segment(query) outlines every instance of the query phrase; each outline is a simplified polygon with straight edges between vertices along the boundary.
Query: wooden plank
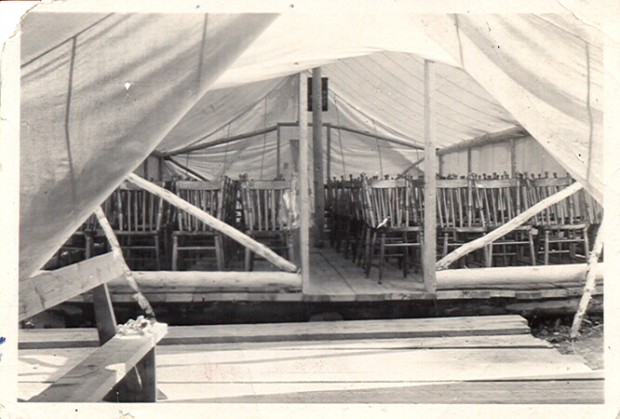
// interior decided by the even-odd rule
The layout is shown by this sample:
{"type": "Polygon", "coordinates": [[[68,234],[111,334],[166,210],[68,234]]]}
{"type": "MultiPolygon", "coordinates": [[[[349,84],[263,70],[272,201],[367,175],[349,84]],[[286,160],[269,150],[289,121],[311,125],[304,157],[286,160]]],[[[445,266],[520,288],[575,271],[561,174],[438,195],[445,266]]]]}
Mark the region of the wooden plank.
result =
{"type": "Polygon", "coordinates": [[[19,321],[24,320],[36,314],[87,291],[97,286],[108,282],[123,275],[122,267],[115,255],[111,253],[102,255],[52,271],[46,271],[32,277],[20,280],[19,305],[19,321]]]}
{"type": "Polygon", "coordinates": [[[145,180],[134,174],[130,174],[127,178],[128,181],[142,188],[195,217],[210,227],[218,231],[250,249],[255,253],[266,259],[271,263],[283,270],[289,272],[296,272],[297,268],[294,264],[278,255],[264,245],[260,243],[229,225],[219,220],[208,213],[202,210],[161,187],[145,180]]]}
{"type": "Polygon", "coordinates": [[[297,341],[330,339],[334,340],[372,338],[377,339],[396,338],[463,336],[503,335],[528,334],[529,328],[526,321],[521,316],[510,315],[504,316],[464,317],[423,319],[407,319],[297,323],[241,325],[195,326],[188,327],[180,326],[170,330],[167,337],[167,342],[178,344],[245,342],[297,341]]]}
{"type": "Polygon", "coordinates": [[[424,283],[427,292],[432,293],[436,293],[436,270],[435,266],[436,258],[436,225],[437,221],[436,216],[436,183],[437,161],[435,138],[435,77],[434,70],[430,61],[425,60],[424,65],[424,103],[425,151],[424,155],[425,159],[424,194],[424,241],[422,254],[424,283]]]}
{"type": "MultiPolygon", "coordinates": [[[[282,350],[296,351],[302,349],[306,350],[339,349],[437,349],[476,348],[553,348],[551,344],[544,340],[535,338],[528,334],[509,335],[461,336],[388,339],[349,339],[308,341],[252,342],[218,343],[205,344],[197,343],[176,344],[166,336],[158,344],[159,348],[163,345],[174,345],[179,352],[184,351],[184,345],[192,345],[192,349],[198,350],[197,345],[204,345],[204,351],[260,349],[276,348],[282,350]]],[[[83,348],[94,347],[98,345],[96,329],[91,328],[80,329],[35,329],[20,331],[19,350],[63,348],[83,348]]],[[[174,326],[168,328],[168,335],[177,333],[174,326]]]]}
{"type": "Polygon", "coordinates": [[[309,147],[308,140],[307,88],[307,84],[302,79],[302,72],[298,76],[298,86],[299,90],[298,95],[299,135],[298,166],[299,185],[300,213],[300,252],[302,283],[302,291],[306,290],[310,285],[310,263],[309,252],[310,240],[309,233],[311,212],[310,214],[309,178],[308,151],[309,147]]]}
{"type": "Polygon", "coordinates": [[[136,365],[163,337],[167,331],[167,324],[154,324],[151,332],[144,335],[126,336],[116,336],[94,352],[45,391],[29,401],[35,402],[94,402],[102,400],[115,384],[122,380],[128,371],[136,365]]]}

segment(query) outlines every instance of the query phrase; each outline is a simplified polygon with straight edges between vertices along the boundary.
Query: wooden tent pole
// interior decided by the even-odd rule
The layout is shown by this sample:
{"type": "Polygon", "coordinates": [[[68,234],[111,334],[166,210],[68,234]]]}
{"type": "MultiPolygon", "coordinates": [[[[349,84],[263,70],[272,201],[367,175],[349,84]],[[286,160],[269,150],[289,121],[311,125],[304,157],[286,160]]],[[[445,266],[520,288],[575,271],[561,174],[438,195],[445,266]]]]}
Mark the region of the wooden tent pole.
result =
{"type": "MultiPolygon", "coordinates": [[[[149,302],[140,291],[137,283],[133,277],[132,273],[127,264],[123,256],[121,248],[117,238],[102,208],[101,207],[97,207],[94,212],[103,231],[110,245],[113,254],[122,268],[123,276],[131,288],[134,292],[133,298],[139,305],[148,317],[155,318],[155,314],[149,302]]],[[[137,176],[133,174],[131,176],[137,176]]]]}
{"type": "Polygon", "coordinates": [[[326,163],[326,177],[328,181],[331,179],[331,162],[332,158],[331,143],[332,139],[331,136],[331,127],[327,126],[327,136],[326,143],[327,141],[326,150],[327,154],[326,163]]]}
{"type": "Polygon", "coordinates": [[[277,178],[280,178],[281,172],[281,129],[280,124],[277,124],[276,135],[276,158],[277,174],[277,178]]]}
{"type": "Polygon", "coordinates": [[[270,262],[280,269],[290,272],[296,272],[298,267],[275,253],[267,247],[229,225],[221,221],[204,211],[177,196],[171,192],[140,177],[132,173],[126,179],[133,184],[159,197],[180,209],[192,215],[210,227],[226,235],[270,262]]]}
{"type": "Polygon", "coordinates": [[[580,183],[573,183],[572,185],[549,197],[544,199],[496,229],[481,237],[465,244],[450,253],[437,262],[437,270],[442,270],[447,268],[455,261],[471,252],[484,247],[496,240],[504,236],[526,222],[531,218],[538,213],[584,188],[580,183]]]}
{"type": "Polygon", "coordinates": [[[515,140],[514,138],[510,140],[510,150],[511,172],[511,176],[514,180],[515,179],[517,175],[516,146],[516,138],[515,140]]]}
{"type": "Polygon", "coordinates": [[[307,84],[302,72],[299,74],[298,78],[299,82],[298,100],[299,118],[299,136],[298,159],[299,186],[300,204],[300,253],[302,280],[302,293],[308,291],[309,282],[310,278],[309,273],[309,234],[310,210],[309,181],[308,150],[309,146],[308,137],[307,93],[307,84]]]}
{"type": "Polygon", "coordinates": [[[603,248],[604,240],[604,236],[603,225],[601,224],[598,231],[592,251],[589,256],[586,271],[586,280],[578,309],[574,317],[571,329],[570,336],[573,340],[578,336],[582,321],[587,309],[596,285],[596,268],[603,248]]]}
{"type": "Polygon", "coordinates": [[[423,232],[424,236],[423,245],[423,271],[424,283],[426,291],[434,294],[436,291],[436,271],[435,267],[436,257],[436,189],[437,157],[435,143],[435,100],[434,96],[435,82],[435,76],[431,61],[425,60],[424,70],[424,116],[425,138],[424,159],[425,157],[424,192],[424,217],[423,232]]]}
{"type": "Polygon", "coordinates": [[[322,86],[321,69],[319,67],[312,69],[312,115],[313,137],[313,161],[314,207],[314,245],[319,245],[323,239],[325,200],[324,191],[323,150],[322,127],[322,86]]]}

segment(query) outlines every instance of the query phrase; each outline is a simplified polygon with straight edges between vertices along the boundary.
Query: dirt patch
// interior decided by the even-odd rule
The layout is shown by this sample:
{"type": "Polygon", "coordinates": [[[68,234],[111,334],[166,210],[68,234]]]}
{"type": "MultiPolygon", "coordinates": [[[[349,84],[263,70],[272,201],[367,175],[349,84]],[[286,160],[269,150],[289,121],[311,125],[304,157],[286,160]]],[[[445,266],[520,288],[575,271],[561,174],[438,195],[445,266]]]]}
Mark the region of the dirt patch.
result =
{"type": "Polygon", "coordinates": [[[562,353],[580,356],[591,369],[596,370],[604,368],[604,327],[602,317],[596,316],[584,318],[579,337],[574,340],[570,340],[570,330],[572,322],[572,317],[537,319],[530,322],[530,326],[534,336],[539,338],[544,339],[552,344],[562,353]]]}

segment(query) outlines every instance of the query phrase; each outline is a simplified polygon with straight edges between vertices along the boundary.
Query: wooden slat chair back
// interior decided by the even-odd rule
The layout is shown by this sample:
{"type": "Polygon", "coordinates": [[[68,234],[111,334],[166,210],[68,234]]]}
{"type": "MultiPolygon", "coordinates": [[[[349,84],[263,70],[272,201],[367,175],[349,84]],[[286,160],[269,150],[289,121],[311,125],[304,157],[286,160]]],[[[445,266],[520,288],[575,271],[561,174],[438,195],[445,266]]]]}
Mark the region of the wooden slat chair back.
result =
{"type": "MultiPolygon", "coordinates": [[[[578,195],[573,195],[551,206],[537,214],[533,219],[533,223],[542,231],[542,251],[544,264],[549,264],[551,256],[555,254],[559,255],[559,261],[578,261],[577,250],[581,248],[580,259],[587,258],[589,253],[588,226],[588,220],[579,214],[578,203],[578,195]]],[[[551,196],[572,184],[575,180],[570,177],[555,177],[524,178],[525,186],[526,207],[529,207],[546,198],[551,196]]]]}
{"type": "MultiPolygon", "coordinates": [[[[523,211],[523,206],[519,179],[472,179],[473,195],[483,209],[480,213],[485,219],[484,224],[490,231],[502,226],[523,211]]],[[[496,241],[488,248],[489,254],[486,261],[489,268],[494,262],[494,256],[499,257],[505,267],[512,263],[513,255],[516,263],[520,260],[526,260],[524,248],[529,250],[529,263],[536,265],[536,254],[534,240],[535,231],[531,225],[524,225],[496,241]],[[500,252],[495,252],[496,248],[500,248],[500,252]]]]}
{"type": "Polygon", "coordinates": [[[144,269],[149,266],[149,262],[153,262],[157,270],[161,269],[162,263],[162,253],[160,247],[160,238],[163,222],[163,200],[156,196],[138,187],[127,182],[123,182],[114,193],[115,217],[113,221],[113,228],[126,255],[126,259],[131,269],[144,269]]]}
{"type": "MultiPolygon", "coordinates": [[[[469,178],[453,179],[437,179],[437,213],[439,233],[438,238],[442,243],[442,256],[447,255],[450,250],[485,234],[488,229],[486,217],[484,213],[484,199],[473,186],[471,176],[469,178]]],[[[485,265],[489,265],[489,250],[486,246],[482,251],[485,265]]],[[[476,251],[471,255],[476,258],[476,251]]],[[[465,264],[465,260],[461,260],[461,264],[465,264]]]]}
{"type": "MultiPolygon", "coordinates": [[[[253,180],[241,179],[240,184],[240,190],[246,234],[263,243],[275,251],[285,249],[289,260],[293,260],[294,256],[292,232],[296,215],[293,211],[294,195],[292,188],[294,181],[278,180],[269,181],[263,180],[253,180]]],[[[245,248],[245,267],[248,272],[253,269],[254,253],[245,248]]]]}
{"type": "Polygon", "coordinates": [[[369,180],[366,176],[362,176],[361,182],[362,186],[363,208],[364,219],[366,227],[364,235],[365,241],[364,263],[366,275],[369,275],[375,255],[375,244],[379,238],[379,283],[381,283],[386,255],[386,249],[395,250],[394,255],[400,259],[403,275],[407,276],[412,248],[420,247],[422,230],[421,223],[413,222],[420,220],[413,217],[415,194],[413,188],[414,183],[406,179],[369,180]]]}
{"type": "MultiPolygon", "coordinates": [[[[197,261],[207,252],[214,252],[217,270],[221,271],[225,269],[226,263],[226,249],[224,237],[204,223],[186,212],[178,210],[175,214],[174,230],[172,234],[172,270],[178,270],[182,262],[186,262],[191,259],[197,261]]],[[[231,201],[235,198],[236,194],[233,181],[227,177],[223,177],[220,181],[176,181],[174,187],[175,193],[180,197],[188,202],[222,221],[229,222],[234,215],[231,201]]]]}

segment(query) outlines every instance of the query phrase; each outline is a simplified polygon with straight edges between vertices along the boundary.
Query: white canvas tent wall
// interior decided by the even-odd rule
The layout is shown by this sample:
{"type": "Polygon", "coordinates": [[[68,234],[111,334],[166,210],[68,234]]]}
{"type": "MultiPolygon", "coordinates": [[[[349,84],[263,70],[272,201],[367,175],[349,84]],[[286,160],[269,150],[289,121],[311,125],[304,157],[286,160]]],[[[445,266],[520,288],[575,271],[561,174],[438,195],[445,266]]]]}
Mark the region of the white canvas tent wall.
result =
{"type": "MultiPolygon", "coordinates": [[[[228,88],[254,89],[255,95],[267,94],[287,79],[274,80],[320,65],[333,70],[334,101],[341,98],[339,109],[348,111],[348,121],[415,143],[421,136],[415,108],[419,64],[422,58],[439,61],[441,92],[441,70],[450,74],[445,83],[459,79],[459,86],[446,88],[445,93],[453,92],[465,102],[477,97],[472,108],[488,103],[482,125],[448,123],[438,145],[445,146],[479,132],[487,132],[518,123],[527,129],[558,161],[598,199],[602,199],[602,47],[596,31],[571,16],[513,15],[509,18],[498,15],[334,14],[304,14],[286,13],[279,15],[64,15],[32,15],[23,23],[22,92],[20,276],[28,277],[45,262],[113,188],[161,143],[160,151],[173,150],[176,142],[193,142],[212,132],[204,141],[214,140],[217,127],[200,118],[201,111],[216,103],[222,130],[227,130],[226,120],[251,117],[246,113],[228,110],[242,101],[227,100],[228,88]],[[386,59],[395,65],[384,75],[376,74],[395,92],[406,87],[405,101],[394,106],[403,113],[374,114],[373,83],[367,83],[386,59]],[[361,95],[343,85],[349,77],[359,77],[361,95]],[[345,75],[348,63],[357,61],[357,65],[377,66],[375,72],[351,67],[345,75]]],[[[393,159],[407,157],[404,150],[390,150],[393,159]]],[[[247,125],[265,124],[264,115],[247,125]]]]}

